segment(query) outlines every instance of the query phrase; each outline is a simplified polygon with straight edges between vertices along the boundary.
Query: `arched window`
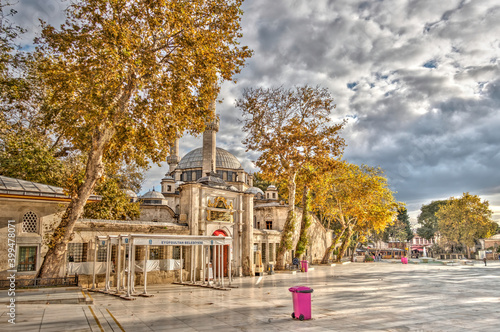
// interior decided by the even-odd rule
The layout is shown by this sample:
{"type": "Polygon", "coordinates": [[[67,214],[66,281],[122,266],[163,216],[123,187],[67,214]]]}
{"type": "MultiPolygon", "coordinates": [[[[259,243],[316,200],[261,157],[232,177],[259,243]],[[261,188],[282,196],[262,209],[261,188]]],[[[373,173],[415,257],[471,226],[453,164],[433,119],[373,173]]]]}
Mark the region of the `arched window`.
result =
{"type": "Polygon", "coordinates": [[[36,214],[30,211],[25,214],[24,214],[22,222],[22,232],[25,233],[38,233],[38,218],[36,214]]]}

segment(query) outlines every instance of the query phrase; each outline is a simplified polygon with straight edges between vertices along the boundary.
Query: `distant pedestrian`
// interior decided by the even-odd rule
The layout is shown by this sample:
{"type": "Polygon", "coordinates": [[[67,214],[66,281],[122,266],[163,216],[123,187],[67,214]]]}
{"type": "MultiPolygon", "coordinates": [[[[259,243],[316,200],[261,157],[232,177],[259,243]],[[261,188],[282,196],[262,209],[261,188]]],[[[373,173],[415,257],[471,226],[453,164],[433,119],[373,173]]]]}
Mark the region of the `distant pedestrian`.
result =
{"type": "Polygon", "coordinates": [[[483,259],[485,266],[487,266],[487,260],[485,256],[483,259]]]}
{"type": "Polygon", "coordinates": [[[378,257],[379,259],[379,263],[382,259],[382,255],[383,254],[379,253],[378,257]]]}

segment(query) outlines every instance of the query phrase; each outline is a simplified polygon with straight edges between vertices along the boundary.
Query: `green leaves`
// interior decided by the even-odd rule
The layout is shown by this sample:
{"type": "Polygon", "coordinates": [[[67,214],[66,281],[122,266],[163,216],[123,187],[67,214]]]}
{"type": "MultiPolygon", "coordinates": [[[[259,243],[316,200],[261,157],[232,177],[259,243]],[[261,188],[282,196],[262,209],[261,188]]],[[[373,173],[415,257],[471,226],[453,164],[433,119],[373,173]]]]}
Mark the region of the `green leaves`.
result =
{"type": "Polygon", "coordinates": [[[426,205],[422,205],[421,212],[417,218],[418,222],[421,226],[417,230],[417,234],[422,237],[428,240],[433,239],[435,235],[438,230],[438,221],[436,215],[435,215],[441,206],[447,204],[447,200],[439,200],[437,201],[433,201],[426,205]]]}
{"type": "Polygon", "coordinates": [[[86,205],[83,216],[86,218],[96,219],[117,220],[137,219],[140,215],[140,202],[131,202],[122,188],[120,188],[119,182],[117,179],[109,178],[105,178],[96,185],[95,193],[102,196],[101,201],[91,203],[86,205]]]}

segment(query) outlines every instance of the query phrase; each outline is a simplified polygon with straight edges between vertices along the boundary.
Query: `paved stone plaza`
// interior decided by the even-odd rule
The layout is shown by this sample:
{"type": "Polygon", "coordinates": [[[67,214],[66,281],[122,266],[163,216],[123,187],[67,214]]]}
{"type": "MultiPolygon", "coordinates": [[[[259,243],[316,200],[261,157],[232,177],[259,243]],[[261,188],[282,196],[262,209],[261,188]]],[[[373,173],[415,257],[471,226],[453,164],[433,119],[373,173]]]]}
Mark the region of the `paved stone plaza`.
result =
{"type": "MultiPolygon", "coordinates": [[[[19,294],[16,310],[16,326],[8,324],[6,306],[2,307],[0,331],[45,331],[49,332],[68,331],[126,331],[130,332],[153,331],[400,331],[500,331],[500,262],[488,262],[488,267],[479,261],[473,266],[447,266],[432,264],[401,264],[382,262],[378,263],[354,263],[330,267],[314,265],[314,270],[307,273],[288,274],[280,273],[270,276],[237,279],[233,284],[236,288],[226,291],[175,285],[153,286],[147,288],[154,297],[127,301],[99,293],[89,293],[95,303],[68,304],[63,300],[80,297],[89,300],[89,295],[78,290],[55,293],[24,292],[19,294]],[[312,301],[313,320],[303,321],[293,320],[290,316],[294,308],[288,288],[296,285],[305,285],[313,288],[312,301]],[[26,304],[31,299],[40,303],[42,298],[57,304],[26,304]]],[[[1,291],[2,304],[7,303],[7,292],[1,291]]]]}

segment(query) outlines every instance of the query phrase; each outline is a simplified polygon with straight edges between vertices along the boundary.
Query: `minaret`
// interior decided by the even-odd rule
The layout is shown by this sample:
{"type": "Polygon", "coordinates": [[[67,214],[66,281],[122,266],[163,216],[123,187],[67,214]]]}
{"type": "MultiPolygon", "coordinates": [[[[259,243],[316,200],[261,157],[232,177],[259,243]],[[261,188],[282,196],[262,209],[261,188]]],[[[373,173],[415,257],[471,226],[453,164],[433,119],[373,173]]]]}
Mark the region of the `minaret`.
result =
{"type": "Polygon", "coordinates": [[[177,133],[174,143],[171,147],[170,150],[170,154],[167,158],[167,162],[169,166],[169,173],[172,174],[172,173],[176,168],[180,160],[179,153],[179,136],[177,133]]]}
{"type": "Polygon", "coordinates": [[[216,171],[216,134],[219,128],[219,119],[217,118],[215,113],[216,109],[216,103],[215,98],[210,105],[210,119],[206,126],[205,130],[203,134],[203,145],[202,149],[203,153],[202,176],[206,176],[213,172],[214,174],[216,171]]]}

